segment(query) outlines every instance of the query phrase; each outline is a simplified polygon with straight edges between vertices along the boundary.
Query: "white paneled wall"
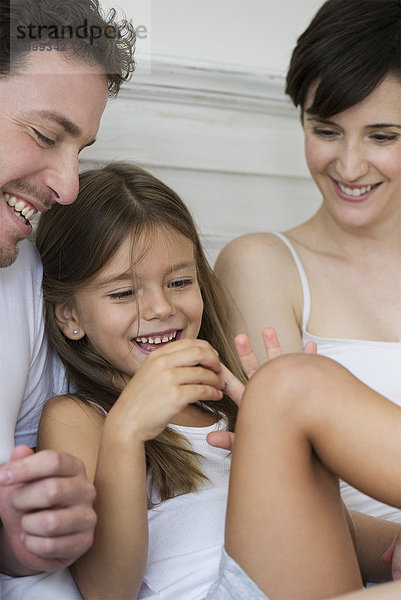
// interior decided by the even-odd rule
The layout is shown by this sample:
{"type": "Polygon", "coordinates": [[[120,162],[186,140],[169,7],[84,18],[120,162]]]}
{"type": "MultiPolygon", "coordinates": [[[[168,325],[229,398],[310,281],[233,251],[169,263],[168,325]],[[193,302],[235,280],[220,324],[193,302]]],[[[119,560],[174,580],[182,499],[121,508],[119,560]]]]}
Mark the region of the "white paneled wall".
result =
{"type": "Polygon", "coordinates": [[[80,168],[84,169],[113,160],[131,160],[148,169],[176,190],[190,207],[201,230],[202,236],[212,262],[223,245],[232,238],[246,232],[285,229],[303,221],[313,214],[319,204],[319,195],[309,178],[303,155],[303,137],[298,115],[283,94],[284,81],[280,75],[259,69],[152,56],[151,62],[136,73],[133,80],[108,107],[103,118],[97,143],[82,153],[80,168]]]}

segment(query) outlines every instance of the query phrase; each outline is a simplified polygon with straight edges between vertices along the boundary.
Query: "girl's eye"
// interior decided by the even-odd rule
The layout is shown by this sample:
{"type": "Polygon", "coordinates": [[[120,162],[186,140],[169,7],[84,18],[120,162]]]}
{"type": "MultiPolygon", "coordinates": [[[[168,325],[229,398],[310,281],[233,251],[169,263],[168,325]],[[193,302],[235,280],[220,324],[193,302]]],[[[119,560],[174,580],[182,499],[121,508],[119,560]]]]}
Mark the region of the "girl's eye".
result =
{"type": "Polygon", "coordinates": [[[133,290],[123,290],[125,291],[121,291],[113,293],[109,295],[110,298],[118,300],[123,299],[129,298],[129,297],[133,296],[133,290]]]}
{"type": "Polygon", "coordinates": [[[45,136],[37,130],[34,128],[33,127],[33,131],[36,136],[40,141],[49,146],[54,146],[55,142],[55,141],[45,136]]]}
{"type": "Polygon", "coordinates": [[[176,280],[169,283],[168,287],[175,289],[181,289],[193,283],[193,280],[191,279],[179,279],[181,280],[176,280]]]}

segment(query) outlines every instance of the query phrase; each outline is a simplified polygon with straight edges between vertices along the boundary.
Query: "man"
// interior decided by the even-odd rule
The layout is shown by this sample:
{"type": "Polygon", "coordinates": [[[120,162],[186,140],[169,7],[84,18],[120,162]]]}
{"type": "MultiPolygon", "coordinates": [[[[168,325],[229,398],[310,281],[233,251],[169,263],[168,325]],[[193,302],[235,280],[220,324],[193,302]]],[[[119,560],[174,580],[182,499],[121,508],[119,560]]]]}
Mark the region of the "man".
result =
{"type": "Polygon", "coordinates": [[[14,577],[54,571],[70,564],[91,546],[96,517],[92,506],[96,492],[86,479],[83,464],[68,454],[44,451],[34,454],[30,447],[35,446],[36,434],[42,404],[52,393],[50,358],[44,331],[41,302],[41,266],[35,249],[26,239],[32,231],[31,221],[36,214],[50,209],[54,203],[68,204],[74,201],[78,192],[78,153],[94,142],[108,94],[114,96],[133,71],[134,35],[132,27],[126,22],[120,25],[101,16],[97,0],[0,0],[0,359],[0,466],[0,572],[14,577]]]}

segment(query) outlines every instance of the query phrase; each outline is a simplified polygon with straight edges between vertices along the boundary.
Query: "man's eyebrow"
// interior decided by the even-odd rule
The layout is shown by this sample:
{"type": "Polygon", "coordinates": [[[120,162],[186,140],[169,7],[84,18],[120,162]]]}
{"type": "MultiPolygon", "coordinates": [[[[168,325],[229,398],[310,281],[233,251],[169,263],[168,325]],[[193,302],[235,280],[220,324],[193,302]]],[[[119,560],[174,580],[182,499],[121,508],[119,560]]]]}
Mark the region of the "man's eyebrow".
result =
{"type": "MultiPolygon", "coordinates": [[[[42,118],[55,123],[61,126],[65,131],[69,135],[74,138],[78,138],[82,136],[82,131],[80,127],[76,124],[71,121],[61,114],[56,112],[51,111],[39,110],[35,110],[37,111],[32,111],[32,115],[42,118]]],[[[96,139],[93,139],[80,149],[91,146],[95,143],[96,139]]]]}
{"type": "Polygon", "coordinates": [[[56,112],[51,111],[39,110],[34,110],[31,114],[38,117],[54,122],[63,127],[66,133],[70,135],[75,138],[82,136],[82,131],[79,126],[74,123],[61,114],[56,112]]]}

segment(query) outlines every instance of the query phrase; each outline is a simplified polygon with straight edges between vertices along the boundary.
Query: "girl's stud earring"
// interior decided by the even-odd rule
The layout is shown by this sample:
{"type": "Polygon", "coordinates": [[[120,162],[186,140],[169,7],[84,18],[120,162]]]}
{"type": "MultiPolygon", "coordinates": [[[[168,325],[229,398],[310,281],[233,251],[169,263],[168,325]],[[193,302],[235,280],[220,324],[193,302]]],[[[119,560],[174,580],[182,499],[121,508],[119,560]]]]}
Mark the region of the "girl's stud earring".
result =
{"type": "Polygon", "coordinates": [[[76,335],[80,332],[76,329],[74,329],[73,332],[74,335],[76,335]]]}

